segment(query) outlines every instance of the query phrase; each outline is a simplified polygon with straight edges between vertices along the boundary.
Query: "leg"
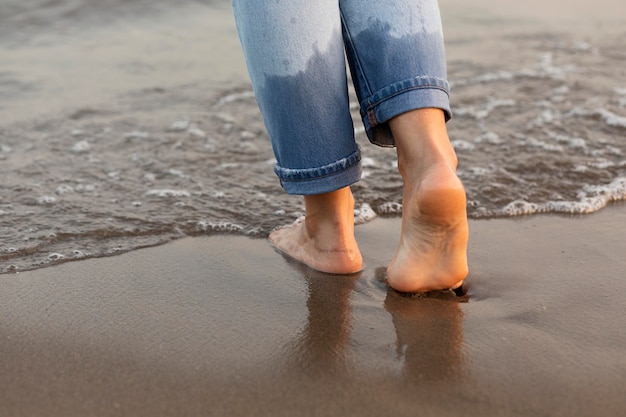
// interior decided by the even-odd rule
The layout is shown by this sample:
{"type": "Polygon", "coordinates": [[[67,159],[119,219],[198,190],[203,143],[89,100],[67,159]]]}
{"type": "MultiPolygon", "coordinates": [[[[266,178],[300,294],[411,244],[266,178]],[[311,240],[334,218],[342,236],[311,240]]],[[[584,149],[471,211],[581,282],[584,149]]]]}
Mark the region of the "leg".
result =
{"type": "Polygon", "coordinates": [[[276,158],[275,170],[284,189],[290,194],[311,195],[334,191],[356,182],[360,177],[360,151],[354,139],[354,129],[349,108],[346,70],[338,0],[300,0],[278,1],[256,0],[232,0],[238,30],[253,87],[276,158]]]}
{"type": "Polygon", "coordinates": [[[324,194],[305,196],[306,213],[304,221],[276,230],[269,235],[270,242],[281,251],[318,271],[339,274],[348,274],[357,272],[362,269],[362,258],[354,236],[354,200],[349,186],[336,191],[324,194]]]}
{"type": "Polygon", "coordinates": [[[446,132],[444,114],[440,109],[421,109],[405,113],[390,120],[389,124],[397,145],[399,171],[404,179],[402,229],[398,250],[388,269],[387,278],[390,285],[397,290],[405,292],[419,292],[458,287],[468,273],[467,256],[468,227],[466,213],[466,198],[464,188],[456,173],[457,159],[446,132]]]}
{"type": "Polygon", "coordinates": [[[354,138],[354,131],[348,103],[347,79],[338,0],[300,0],[278,1],[254,0],[234,0],[233,4],[238,30],[256,97],[277,159],[275,171],[287,193],[305,195],[306,214],[305,221],[277,230],[270,235],[270,242],[281,251],[317,270],[333,273],[351,273],[359,271],[362,265],[361,257],[353,235],[353,210],[354,202],[349,186],[360,178],[360,152],[354,138]]]}
{"type": "Polygon", "coordinates": [[[345,43],[353,79],[361,107],[361,114],[370,141],[381,146],[397,146],[399,169],[404,181],[402,231],[398,250],[388,269],[388,283],[398,291],[417,292],[453,288],[459,285],[467,274],[466,248],[468,231],[467,226],[464,188],[456,174],[456,156],[447,136],[445,124],[450,115],[444,46],[440,17],[436,0],[380,0],[364,4],[363,0],[340,0],[345,43]]]}

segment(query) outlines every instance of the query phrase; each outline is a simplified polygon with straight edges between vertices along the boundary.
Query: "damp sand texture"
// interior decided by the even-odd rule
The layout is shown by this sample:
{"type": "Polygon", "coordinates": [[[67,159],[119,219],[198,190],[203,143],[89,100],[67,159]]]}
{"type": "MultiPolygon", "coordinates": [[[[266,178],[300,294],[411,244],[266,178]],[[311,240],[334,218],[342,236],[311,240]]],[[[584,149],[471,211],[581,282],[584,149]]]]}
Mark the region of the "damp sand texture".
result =
{"type": "Polygon", "coordinates": [[[467,297],[407,298],[386,287],[379,274],[393,254],[401,220],[380,218],[356,228],[366,267],[360,275],[332,276],[315,272],[278,255],[265,240],[229,235],[180,239],[166,245],[134,251],[114,257],[85,260],[17,274],[0,274],[0,351],[3,371],[0,375],[0,413],[5,416],[140,416],[306,416],[329,415],[355,416],[568,416],[611,417],[621,415],[626,405],[622,387],[626,372],[626,338],[623,319],[626,263],[623,256],[623,235],[614,225],[626,222],[626,207],[618,205],[581,219],[542,215],[517,219],[471,220],[470,264],[474,266],[467,281],[467,297]]]}

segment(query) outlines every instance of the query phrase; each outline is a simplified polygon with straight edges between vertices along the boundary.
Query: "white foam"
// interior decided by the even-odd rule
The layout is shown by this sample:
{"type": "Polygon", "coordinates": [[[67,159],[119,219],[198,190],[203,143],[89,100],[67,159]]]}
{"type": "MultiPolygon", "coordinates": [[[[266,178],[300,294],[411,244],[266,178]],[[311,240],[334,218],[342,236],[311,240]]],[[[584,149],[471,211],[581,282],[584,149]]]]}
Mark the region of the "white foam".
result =
{"type": "Polygon", "coordinates": [[[607,125],[615,127],[626,128],[626,117],[616,114],[606,109],[602,108],[597,108],[593,110],[584,110],[577,106],[566,115],[570,117],[573,116],[584,116],[588,117],[593,116],[599,116],[607,125]]]}
{"type": "Polygon", "coordinates": [[[194,138],[205,139],[207,136],[206,132],[205,132],[201,129],[197,127],[193,127],[188,130],[188,132],[189,136],[194,138]]]}
{"type": "Polygon", "coordinates": [[[72,150],[72,152],[77,153],[85,153],[90,151],[91,150],[91,146],[88,141],[84,140],[77,142],[73,145],[72,150]]]}
{"type": "Polygon", "coordinates": [[[607,168],[614,167],[616,164],[612,161],[608,160],[604,158],[599,158],[599,159],[587,163],[589,166],[601,169],[605,169],[607,168]]]}
{"type": "Polygon", "coordinates": [[[469,142],[462,140],[452,140],[451,143],[454,149],[458,151],[470,151],[475,149],[475,145],[469,142]]]}
{"type": "Polygon", "coordinates": [[[608,199],[605,201],[613,201],[626,200],[626,177],[618,177],[610,183],[606,185],[587,185],[582,189],[587,195],[592,194],[596,197],[600,197],[608,199]]]}
{"type": "Polygon", "coordinates": [[[70,186],[66,185],[62,185],[58,187],[57,186],[56,193],[60,195],[61,195],[74,192],[74,189],[70,186]]]}
{"type": "Polygon", "coordinates": [[[376,214],[369,204],[365,203],[359,208],[354,210],[354,217],[355,215],[354,222],[356,224],[361,224],[366,223],[372,220],[378,216],[376,214]]]}
{"type": "Polygon", "coordinates": [[[597,114],[598,114],[602,117],[606,124],[617,127],[626,128],[626,117],[621,116],[603,108],[600,108],[595,110],[597,114]]]}
{"type": "Polygon", "coordinates": [[[462,85],[466,83],[467,84],[474,84],[487,83],[497,81],[506,80],[510,80],[516,77],[515,73],[508,71],[498,71],[484,74],[473,78],[468,80],[463,80],[454,83],[454,85],[458,84],[462,85]]]}
{"type": "Polygon", "coordinates": [[[162,189],[154,189],[146,192],[146,196],[167,197],[189,197],[192,195],[188,191],[184,190],[162,189]]]}
{"type": "Polygon", "coordinates": [[[461,79],[451,83],[451,88],[470,85],[491,83],[501,81],[509,81],[518,78],[536,78],[540,79],[545,78],[561,80],[567,74],[576,71],[576,67],[572,65],[558,66],[553,66],[552,53],[544,53],[539,55],[537,64],[534,69],[523,69],[516,71],[500,71],[487,73],[474,77],[465,79],[461,79]]]}
{"type": "Polygon", "coordinates": [[[516,105],[516,101],[512,99],[498,99],[490,97],[489,97],[487,105],[487,110],[490,112],[495,109],[499,107],[507,107],[514,106],[516,105]]]}
{"type": "Polygon", "coordinates": [[[549,130],[546,130],[547,135],[551,138],[556,140],[557,142],[564,143],[571,148],[586,148],[586,141],[582,138],[576,137],[572,137],[556,133],[549,130]]]}
{"type": "Polygon", "coordinates": [[[618,156],[621,156],[623,153],[619,148],[609,145],[605,147],[605,149],[606,153],[618,156]]]}
{"type": "Polygon", "coordinates": [[[218,101],[217,105],[220,106],[231,103],[236,101],[247,100],[255,97],[253,92],[254,91],[250,90],[249,91],[245,91],[241,92],[233,93],[223,97],[218,101]]]}
{"type": "Polygon", "coordinates": [[[502,144],[502,140],[500,138],[496,133],[492,132],[487,132],[475,138],[474,141],[476,143],[502,144]]]}
{"type": "Polygon", "coordinates": [[[65,255],[58,253],[50,253],[47,257],[48,260],[51,261],[59,261],[65,259],[65,255]]]}
{"type": "MultiPolygon", "coordinates": [[[[592,213],[606,207],[609,202],[626,200],[626,177],[618,177],[609,184],[601,185],[585,185],[578,195],[579,201],[551,201],[539,204],[529,202],[525,200],[516,200],[510,203],[500,210],[496,211],[495,215],[513,216],[542,213],[584,214],[592,213]]],[[[489,215],[490,213],[482,212],[481,214],[489,215]]]]}
{"type": "Polygon", "coordinates": [[[185,131],[189,128],[191,124],[190,121],[186,120],[179,120],[181,121],[176,121],[171,124],[167,130],[175,132],[184,131],[185,131]]]}
{"type": "Polygon", "coordinates": [[[96,187],[97,187],[96,184],[79,184],[74,188],[76,192],[91,192],[95,191],[96,187]]]}
{"type": "Polygon", "coordinates": [[[491,97],[489,97],[486,104],[485,104],[484,108],[477,108],[473,106],[467,107],[462,107],[455,109],[454,114],[460,116],[467,115],[479,120],[484,119],[489,116],[492,111],[500,107],[514,106],[517,103],[511,99],[498,99],[491,97]]]}
{"type": "Polygon", "coordinates": [[[402,204],[394,202],[385,202],[378,206],[378,212],[386,214],[401,214],[402,212],[402,204]]]}
{"type": "Polygon", "coordinates": [[[189,177],[182,172],[182,171],[175,169],[169,169],[168,172],[170,175],[181,178],[187,178],[189,177]]]}
{"type": "Polygon", "coordinates": [[[246,140],[250,140],[256,138],[257,135],[253,132],[247,130],[243,130],[240,134],[241,139],[246,140]]]}
{"type": "MultiPolygon", "coordinates": [[[[553,122],[559,117],[555,114],[555,110],[551,108],[547,108],[541,112],[536,118],[528,123],[528,128],[539,127],[553,122]]],[[[546,107],[542,102],[536,104],[541,107],[546,107]]]]}
{"type": "Polygon", "coordinates": [[[229,169],[236,168],[240,167],[242,165],[240,163],[232,162],[224,162],[219,165],[219,168],[225,169],[229,169]]]}
{"type": "Polygon", "coordinates": [[[554,152],[561,152],[563,151],[563,147],[559,145],[551,144],[547,143],[543,141],[532,138],[530,138],[526,140],[526,144],[533,147],[540,148],[547,151],[554,152]]]}
{"type": "Polygon", "coordinates": [[[501,208],[501,213],[507,216],[515,216],[536,213],[539,211],[539,206],[536,204],[528,202],[524,200],[516,200],[506,205],[502,210],[501,208]]]}
{"type": "Polygon", "coordinates": [[[554,79],[561,79],[568,73],[575,71],[576,69],[573,65],[569,65],[558,67],[553,65],[553,54],[549,52],[540,55],[538,62],[537,67],[540,73],[543,73],[554,79]]]}
{"type": "Polygon", "coordinates": [[[363,157],[361,160],[361,165],[364,167],[375,167],[379,166],[379,163],[374,159],[370,157],[363,157]]]}
{"type": "Polygon", "coordinates": [[[470,173],[475,176],[484,176],[493,173],[493,168],[479,167],[469,167],[468,169],[469,173],[470,173]]]}
{"type": "Polygon", "coordinates": [[[43,195],[45,196],[40,196],[37,200],[38,204],[43,205],[52,204],[56,203],[57,199],[57,198],[53,196],[43,195]]]}
{"type": "Polygon", "coordinates": [[[230,222],[215,222],[204,220],[200,220],[196,225],[197,231],[204,232],[227,232],[238,233],[243,231],[243,227],[237,224],[230,222]]]}

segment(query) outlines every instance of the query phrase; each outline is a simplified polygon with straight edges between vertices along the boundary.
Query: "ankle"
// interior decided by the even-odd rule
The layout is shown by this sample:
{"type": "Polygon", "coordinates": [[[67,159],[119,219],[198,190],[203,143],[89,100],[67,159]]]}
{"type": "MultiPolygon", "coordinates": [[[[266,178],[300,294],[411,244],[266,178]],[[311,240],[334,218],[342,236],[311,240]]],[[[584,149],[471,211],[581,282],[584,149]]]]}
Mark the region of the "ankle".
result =
{"type": "Polygon", "coordinates": [[[329,193],[317,195],[305,196],[306,215],[305,216],[305,229],[309,238],[320,238],[326,241],[332,240],[336,242],[343,242],[353,239],[354,229],[354,199],[349,188],[348,187],[329,193]]]}
{"type": "Polygon", "coordinates": [[[422,176],[433,168],[436,167],[446,166],[455,172],[458,164],[458,160],[456,154],[453,149],[445,146],[420,146],[420,150],[410,150],[398,148],[398,170],[405,181],[411,179],[422,176]]]}
{"type": "Polygon", "coordinates": [[[314,195],[308,195],[304,197],[305,203],[305,213],[307,218],[315,218],[322,222],[334,222],[342,223],[354,216],[354,200],[349,186],[329,193],[314,195]]]}
{"type": "Polygon", "coordinates": [[[395,140],[397,148],[399,170],[402,175],[414,176],[426,171],[433,165],[444,163],[450,165],[455,171],[458,163],[456,154],[450,142],[445,123],[445,119],[442,111],[438,109],[427,108],[405,113],[389,121],[395,140]]]}

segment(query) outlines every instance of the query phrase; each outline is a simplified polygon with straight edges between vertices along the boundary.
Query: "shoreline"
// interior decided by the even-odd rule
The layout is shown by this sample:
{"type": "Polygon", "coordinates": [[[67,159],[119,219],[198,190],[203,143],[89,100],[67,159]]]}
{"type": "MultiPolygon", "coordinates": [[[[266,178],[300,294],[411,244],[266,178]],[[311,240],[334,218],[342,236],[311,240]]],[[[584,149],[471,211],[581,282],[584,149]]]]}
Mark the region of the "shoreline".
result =
{"type": "MultiPolygon", "coordinates": [[[[268,236],[251,236],[229,231],[215,231],[205,235],[200,234],[172,237],[166,240],[160,242],[132,248],[102,256],[81,257],[81,258],[52,261],[48,264],[44,265],[34,266],[28,269],[13,269],[9,265],[0,269],[0,277],[3,275],[16,275],[38,271],[44,269],[57,267],[62,265],[93,260],[106,259],[122,256],[135,251],[161,247],[166,245],[170,245],[179,240],[219,238],[225,236],[246,239],[266,241],[268,236]]],[[[578,213],[544,212],[507,216],[502,216],[469,218],[470,225],[494,221],[510,221],[516,223],[525,222],[537,217],[542,218],[553,218],[584,221],[588,217],[597,215],[607,210],[611,211],[616,210],[626,210],[626,201],[619,200],[617,201],[609,201],[606,206],[598,210],[587,213],[578,213]]],[[[397,216],[376,216],[375,218],[360,224],[355,224],[355,230],[358,231],[363,226],[373,222],[397,222],[401,221],[401,217],[397,216]]],[[[626,243],[626,238],[623,243],[626,243]]]]}

